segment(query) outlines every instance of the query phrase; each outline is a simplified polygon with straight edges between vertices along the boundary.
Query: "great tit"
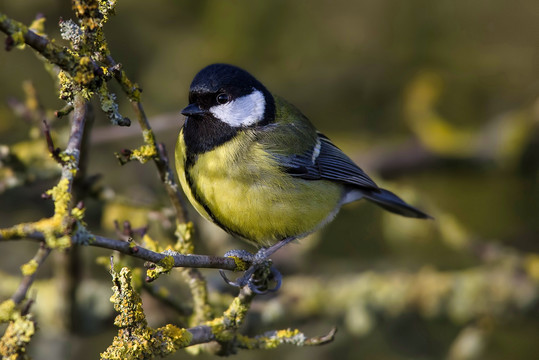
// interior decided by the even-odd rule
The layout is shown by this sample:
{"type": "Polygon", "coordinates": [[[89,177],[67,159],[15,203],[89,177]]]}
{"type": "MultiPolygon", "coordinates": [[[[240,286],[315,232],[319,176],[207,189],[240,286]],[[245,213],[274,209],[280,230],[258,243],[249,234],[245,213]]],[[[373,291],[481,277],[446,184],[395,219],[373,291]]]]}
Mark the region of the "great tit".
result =
{"type": "Polygon", "coordinates": [[[301,238],[321,228],[335,217],[342,205],[364,198],[389,211],[403,216],[424,219],[430,216],[411,206],[390,191],[381,188],[327,137],[318,131],[298,109],[278,96],[273,95],[254,77],[243,69],[228,64],[213,64],[202,69],[192,81],[189,93],[189,105],[180,112],[187,117],[178,137],[175,151],[176,167],[180,183],[188,199],[200,214],[229,233],[262,248],[262,257],[266,258],[283,245],[295,239],[301,238]]]}

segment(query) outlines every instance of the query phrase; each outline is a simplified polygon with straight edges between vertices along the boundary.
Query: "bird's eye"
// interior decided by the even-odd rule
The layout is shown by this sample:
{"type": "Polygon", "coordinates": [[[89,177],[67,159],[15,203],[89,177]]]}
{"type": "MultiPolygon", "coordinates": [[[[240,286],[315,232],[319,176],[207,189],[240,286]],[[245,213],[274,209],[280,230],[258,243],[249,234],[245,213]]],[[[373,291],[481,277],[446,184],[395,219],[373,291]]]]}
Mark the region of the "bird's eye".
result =
{"type": "Polygon", "coordinates": [[[225,93],[219,93],[216,98],[218,104],[226,104],[229,100],[229,96],[225,93]]]}

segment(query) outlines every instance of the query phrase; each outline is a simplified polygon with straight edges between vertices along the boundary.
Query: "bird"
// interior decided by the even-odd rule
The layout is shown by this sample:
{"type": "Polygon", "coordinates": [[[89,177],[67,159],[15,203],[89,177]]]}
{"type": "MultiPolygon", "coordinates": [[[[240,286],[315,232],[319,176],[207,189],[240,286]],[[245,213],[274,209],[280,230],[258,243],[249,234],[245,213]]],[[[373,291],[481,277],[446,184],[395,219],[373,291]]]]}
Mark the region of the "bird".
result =
{"type": "MultiPolygon", "coordinates": [[[[234,65],[218,63],[206,66],[196,74],[189,88],[188,104],[181,112],[186,118],[178,137],[175,150],[175,163],[180,185],[193,207],[204,217],[235,237],[245,240],[259,249],[254,257],[243,251],[231,251],[224,256],[241,256],[251,262],[251,267],[239,281],[232,282],[221,272],[227,283],[241,287],[247,285],[260,294],[266,291],[254,278],[255,273],[274,252],[291,241],[302,238],[318,230],[331,221],[344,204],[365,199],[390,212],[407,217],[422,219],[432,218],[424,212],[408,204],[394,193],[380,187],[356,164],[327,137],[317,130],[310,120],[293,105],[271,92],[250,73],[234,65]]],[[[273,267],[271,273],[278,281],[277,289],[280,285],[281,276],[273,267]]]]}

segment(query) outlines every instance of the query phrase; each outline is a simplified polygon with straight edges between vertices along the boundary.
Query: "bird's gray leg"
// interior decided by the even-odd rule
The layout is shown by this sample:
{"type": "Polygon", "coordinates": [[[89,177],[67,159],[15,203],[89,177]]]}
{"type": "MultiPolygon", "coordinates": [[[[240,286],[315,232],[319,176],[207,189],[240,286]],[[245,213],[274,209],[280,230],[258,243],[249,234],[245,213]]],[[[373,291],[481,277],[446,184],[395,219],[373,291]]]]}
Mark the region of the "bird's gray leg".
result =
{"type": "Polygon", "coordinates": [[[251,266],[247,269],[243,275],[234,281],[229,280],[224,271],[220,269],[220,274],[228,284],[237,287],[249,286],[252,291],[258,294],[262,294],[276,291],[280,288],[282,280],[282,276],[278,270],[271,264],[270,256],[282,247],[296,239],[295,237],[290,237],[284,239],[273,245],[267,248],[262,248],[254,255],[246,251],[240,250],[231,250],[224,255],[237,257],[247,262],[251,263],[251,266]],[[270,281],[277,282],[273,288],[268,287],[270,281]]]}

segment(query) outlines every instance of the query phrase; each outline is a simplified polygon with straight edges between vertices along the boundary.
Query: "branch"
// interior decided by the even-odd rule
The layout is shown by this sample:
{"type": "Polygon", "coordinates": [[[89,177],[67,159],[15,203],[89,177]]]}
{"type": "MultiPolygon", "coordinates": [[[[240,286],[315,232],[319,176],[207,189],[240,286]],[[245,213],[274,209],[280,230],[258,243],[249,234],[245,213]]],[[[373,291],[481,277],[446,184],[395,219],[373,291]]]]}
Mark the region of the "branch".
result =
{"type": "Polygon", "coordinates": [[[180,254],[172,251],[166,251],[163,253],[158,253],[137,245],[133,247],[132,243],[112,239],[94,235],[87,245],[97,247],[105,248],[118,251],[122,253],[154,263],[160,263],[165,257],[170,256],[174,259],[173,267],[206,268],[221,269],[234,271],[239,269],[233,258],[191,254],[187,255],[180,254]]]}
{"type": "Polygon", "coordinates": [[[11,43],[11,46],[25,43],[30,46],[51,62],[67,72],[72,73],[76,62],[75,56],[65,48],[57,45],[46,38],[37,34],[21,23],[9,18],[4,14],[0,12],[0,31],[1,31],[8,35],[6,42],[11,43]]]}
{"type": "Polygon", "coordinates": [[[42,242],[40,247],[36,254],[30,262],[26,264],[26,271],[23,267],[23,273],[28,272],[23,278],[18,288],[11,298],[15,304],[20,304],[26,297],[26,295],[35,278],[38,269],[44,262],[52,250],[43,243],[42,242]]]}
{"type": "MultiPolygon", "coordinates": [[[[191,254],[187,255],[180,254],[169,250],[162,253],[155,252],[138,245],[133,246],[133,242],[127,242],[90,234],[85,245],[119,251],[121,253],[147,261],[154,263],[158,263],[170,255],[174,259],[173,267],[203,268],[220,269],[233,271],[237,271],[241,268],[233,258],[203,255],[195,255],[191,254]]],[[[26,238],[38,241],[45,241],[44,235],[39,231],[23,232],[17,232],[12,228],[0,230],[0,241],[15,240],[26,238]],[[13,235],[15,236],[6,236],[5,234],[13,235]]],[[[21,226],[23,229],[27,224],[22,224],[15,227],[21,226]]]]}
{"type": "Polygon", "coordinates": [[[105,60],[110,68],[118,69],[114,73],[115,78],[131,101],[140,126],[143,132],[145,143],[155,150],[154,162],[158,170],[161,180],[165,186],[167,192],[176,211],[177,219],[180,224],[184,224],[189,221],[185,202],[180,193],[178,185],[175,180],[175,176],[169,165],[168,159],[164,145],[157,143],[154,136],[153,131],[146,115],[140,99],[140,90],[137,84],[132,83],[128,78],[125,72],[113,58],[109,55],[105,60]]]}

